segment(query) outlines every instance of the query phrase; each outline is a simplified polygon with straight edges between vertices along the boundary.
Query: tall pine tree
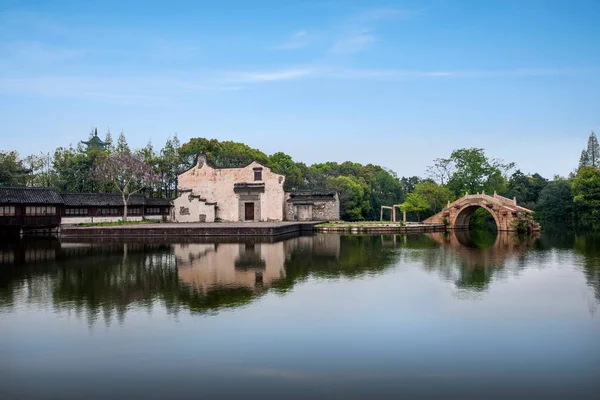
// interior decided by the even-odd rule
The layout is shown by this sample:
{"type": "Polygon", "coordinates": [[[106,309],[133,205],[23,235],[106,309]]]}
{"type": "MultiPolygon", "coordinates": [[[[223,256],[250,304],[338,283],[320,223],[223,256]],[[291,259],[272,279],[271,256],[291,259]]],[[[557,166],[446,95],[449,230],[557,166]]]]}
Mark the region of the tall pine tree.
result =
{"type": "Polygon", "coordinates": [[[579,164],[579,168],[591,166],[593,167],[600,168],[600,145],[596,136],[592,130],[588,140],[587,148],[582,151],[579,164]]]}
{"type": "Polygon", "coordinates": [[[590,161],[589,155],[588,154],[587,149],[583,149],[581,154],[579,164],[579,168],[585,167],[587,166],[591,166],[590,161]]]}
{"type": "Polygon", "coordinates": [[[114,152],[118,155],[131,155],[131,151],[128,144],[125,136],[123,131],[122,130],[118,138],[116,147],[114,152]]]}
{"type": "Polygon", "coordinates": [[[600,145],[594,132],[592,131],[588,140],[587,154],[588,154],[590,165],[599,169],[600,165],[600,145]]]}

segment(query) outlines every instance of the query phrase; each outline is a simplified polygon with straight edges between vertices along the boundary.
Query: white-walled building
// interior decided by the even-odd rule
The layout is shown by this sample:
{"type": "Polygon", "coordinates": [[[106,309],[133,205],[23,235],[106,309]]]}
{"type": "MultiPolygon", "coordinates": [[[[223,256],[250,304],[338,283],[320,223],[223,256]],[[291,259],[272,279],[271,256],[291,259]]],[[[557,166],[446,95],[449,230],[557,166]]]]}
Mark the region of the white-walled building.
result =
{"type": "Polygon", "coordinates": [[[193,167],[178,176],[178,198],[173,200],[172,219],[177,222],[249,221],[256,222],[281,221],[288,220],[293,221],[338,220],[340,213],[338,193],[323,191],[299,191],[288,193],[284,191],[285,176],[274,172],[270,168],[255,161],[241,168],[215,168],[208,164],[205,155],[199,155],[193,167]]]}
{"type": "Polygon", "coordinates": [[[243,168],[214,168],[207,163],[205,155],[198,155],[195,166],[179,175],[178,182],[179,197],[173,201],[173,219],[178,222],[212,222],[216,220],[231,221],[282,221],[284,217],[284,209],[285,193],[283,187],[286,176],[272,172],[270,168],[257,162],[253,162],[243,168]]]}

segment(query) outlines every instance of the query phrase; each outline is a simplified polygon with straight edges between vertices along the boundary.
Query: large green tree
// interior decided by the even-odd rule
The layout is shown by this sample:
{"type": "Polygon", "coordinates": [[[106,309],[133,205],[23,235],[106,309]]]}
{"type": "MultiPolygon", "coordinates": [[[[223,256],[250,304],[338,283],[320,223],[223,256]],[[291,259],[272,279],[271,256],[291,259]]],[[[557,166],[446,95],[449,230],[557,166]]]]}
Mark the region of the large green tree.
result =
{"type": "Polygon", "coordinates": [[[196,156],[201,153],[206,155],[208,163],[218,168],[229,167],[238,167],[248,165],[253,161],[257,161],[263,164],[268,164],[269,159],[267,155],[261,151],[242,143],[230,141],[225,141],[221,142],[215,139],[197,138],[193,138],[187,143],[181,146],[179,151],[185,164],[189,167],[193,165],[196,156]]]}
{"type": "Polygon", "coordinates": [[[29,171],[23,164],[23,161],[20,159],[19,154],[15,151],[8,152],[0,151],[0,186],[23,186],[27,183],[29,171]]]}
{"type": "Polygon", "coordinates": [[[600,168],[600,145],[594,132],[592,131],[588,139],[588,143],[586,149],[583,150],[581,155],[579,164],[579,168],[591,166],[592,167],[600,168]]]}
{"type": "Polygon", "coordinates": [[[178,174],[182,172],[183,162],[180,152],[180,143],[176,134],[173,138],[169,137],[160,152],[157,162],[157,168],[158,172],[162,177],[162,188],[163,196],[168,199],[176,197],[178,177],[178,174]]]}
{"type": "Polygon", "coordinates": [[[572,190],[573,200],[577,213],[581,220],[596,221],[600,220],[600,170],[594,167],[589,166],[580,168],[572,184],[572,190]]]}
{"type": "Polygon", "coordinates": [[[275,173],[285,174],[286,178],[284,184],[284,190],[297,190],[305,187],[305,180],[299,167],[293,160],[292,157],[282,152],[277,152],[269,157],[269,165],[275,173]]]}
{"type": "Polygon", "coordinates": [[[414,193],[415,193],[421,197],[427,202],[429,210],[434,214],[442,210],[447,203],[453,199],[453,194],[446,186],[437,184],[437,183],[431,180],[427,179],[416,185],[414,193]]]}
{"type": "Polygon", "coordinates": [[[491,192],[497,191],[502,193],[506,187],[506,182],[505,173],[514,167],[514,163],[505,163],[501,160],[488,158],[485,153],[484,149],[476,148],[465,148],[454,150],[451,154],[448,163],[446,167],[451,173],[448,180],[448,186],[456,196],[460,196],[466,193],[475,193],[484,191],[491,192]]]}
{"type": "Polygon", "coordinates": [[[33,154],[26,157],[23,161],[23,163],[30,172],[27,179],[27,185],[35,187],[53,187],[55,175],[52,166],[52,158],[50,153],[40,153],[39,155],[33,154]]]}
{"type": "Polygon", "coordinates": [[[402,211],[407,212],[412,212],[416,213],[417,219],[420,222],[420,213],[430,208],[431,207],[425,198],[421,195],[415,192],[413,192],[407,195],[405,202],[401,206],[402,211]]]}
{"type": "Polygon", "coordinates": [[[364,220],[363,210],[368,207],[368,201],[365,200],[365,191],[363,185],[353,177],[343,176],[339,176],[337,177],[328,177],[326,185],[328,189],[333,190],[339,193],[340,203],[340,210],[341,218],[345,220],[356,221],[364,220]]]}
{"type": "Polygon", "coordinates": [[[556,177],[553,181],[549,182],[540,193],[535,215],[536,219],[555,222],[572,220],[573,214],[573,200],[571,190],[571,182],[566,179],[556,177]]]}
{"type": "Polygon", "coordinates": [[[507,191],[509,197],[516,197],[519,204],[528,208],[535,208],[537,202],[543,189],[549,182],[539,174],[527,175],[518,170],[512,174],[508,182],[507,191]]]}

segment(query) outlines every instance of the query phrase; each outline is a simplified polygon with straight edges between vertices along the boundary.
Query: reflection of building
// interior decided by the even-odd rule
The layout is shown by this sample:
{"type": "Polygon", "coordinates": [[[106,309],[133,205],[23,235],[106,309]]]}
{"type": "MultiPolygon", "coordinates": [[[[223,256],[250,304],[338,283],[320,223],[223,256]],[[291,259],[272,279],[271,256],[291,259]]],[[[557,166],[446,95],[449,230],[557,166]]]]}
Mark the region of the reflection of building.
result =
{"type": "Polygon", "coordinates": [[[339,200],[336,192],[299,192],[285,193],[283,187],[286,176],[273,172],[270,168],[255,161],[241,168],[215,168],[207,163],[206,156],[199,155],[195,166],[179,175],[178,182],[179,197],[174,200],[173,219],[178,222],[212,222],[216,220],[233,221],[270,221],[295,220],[305,221],[318,220],[322,221],[339,219],[339,200]]]}
{"type": "Polygon", "coordinates": [[[173,244],[173,251],[178,261],[178,274],[180,281],[188,284],[201,292],[206,292],[212,287],[245,287],[253,290],[268,286],[275,281],[285,278],[285,271],[284,267],[285,257],[284,242],[272,243],[249,243],[173,244]]]}
{"type": "Polygon", "coordinates": [[[172,244],[173,252],[177,260],[179,280],[193,287],[202,293],[206,293],[212,288],[222,287],[235,288],[245,288],[254,291],[259,291],[287,278],[286,268],[290,266],[290,259],[299,257],[310,264],[316,260],[337,260],[340,254],[341,243],[339,235],[318,235],[316,236],[301,236],[273,243],[262,243],[255,240],[247,240],[243,243],[206,243],[172,244]]]}

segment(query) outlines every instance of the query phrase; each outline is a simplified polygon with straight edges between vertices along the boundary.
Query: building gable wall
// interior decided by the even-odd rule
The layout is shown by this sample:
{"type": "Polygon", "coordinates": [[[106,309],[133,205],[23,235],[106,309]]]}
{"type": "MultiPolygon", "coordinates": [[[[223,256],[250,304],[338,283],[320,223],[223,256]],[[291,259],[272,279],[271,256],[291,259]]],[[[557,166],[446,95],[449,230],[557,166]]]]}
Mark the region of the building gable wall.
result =
{"type": "MultiPolygon", "coordinates": [[[[257,203],[254,210],[255,221],[279,221],[283,220],[285,194],[283,188],[285,176],[272,172],[270,168],[254,162],[242,168],[214,168],[207,164],[205,156],[199,156],[195,166],[178,177],[178,190],[190,190],[194,196],[199,196],[210,203],[217,203],[217,209],[216,218],[226,221],[244,221],[243,208],[244,201],[257,203]],[[246,190],[242,188],[236,189],[235,184],[256,184],[264,184],[264,188],[259,192],[252,188],[246,190]],[[261,181],[255,181],[255,171],[261,171],[261,181]],[[253,196],[253,200],[243,200],[249,196],[253,196]]],[[[178,211],[177,206],[174,211],[176,220],[178,211]]]]}

